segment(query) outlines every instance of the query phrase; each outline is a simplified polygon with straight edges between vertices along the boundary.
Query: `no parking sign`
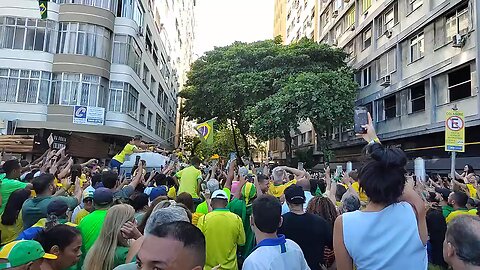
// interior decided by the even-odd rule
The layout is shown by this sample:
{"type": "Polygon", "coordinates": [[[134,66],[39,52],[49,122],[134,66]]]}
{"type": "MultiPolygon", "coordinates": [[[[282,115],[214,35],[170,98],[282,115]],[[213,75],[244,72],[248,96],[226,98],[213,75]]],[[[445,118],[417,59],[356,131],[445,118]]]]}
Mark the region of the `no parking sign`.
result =
{"type": "Polygon", "coordinates": [[[445,130],[445,151],[461,152],[465,152],[465,146],[464,148],[465,138],[465,130],[464,113],[461,111],[455,110],[451,110],[446,112],[445,130]]]}

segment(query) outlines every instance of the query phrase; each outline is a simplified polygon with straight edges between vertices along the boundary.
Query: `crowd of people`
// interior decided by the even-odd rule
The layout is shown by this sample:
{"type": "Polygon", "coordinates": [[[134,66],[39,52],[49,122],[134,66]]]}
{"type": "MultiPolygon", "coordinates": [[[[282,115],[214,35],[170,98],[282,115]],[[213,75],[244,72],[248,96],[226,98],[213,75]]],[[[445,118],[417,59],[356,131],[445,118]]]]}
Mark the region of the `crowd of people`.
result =
{"type": "Polygon", "coordinates": [[[187,164],[171,155],[171,161],[159,168],[149,168],[147,162],[139,159],[128,178],[122,171],[122,165],[131,154],[148,151],[138,135],[108,164],[101,164],[95,159],[76,165],[65,149],[50,150],[32,163],[15,159],[3,161],[0,183],[0,269],[43,270],[101,270],[158,269],[179,270],[242,269],[249,270],[272,269],[278,270],[331,269],[385,270],[448,269],[460,270],[480,269],[480,218],[477,210],[479,197],[478,188],[479,178],[468,164],[463,173],[449,177],[431,175],[428,181],[419,181],[404,169],[408,158],[401,149],[383,147],[377,137],[370,120],[363,137],[367,143],[365,164],[357,170],[332,173],[327,165],[323,173],[311,173],[287,166],[244,165],[242,160],[207,162],[192,156],[187,164]]]}

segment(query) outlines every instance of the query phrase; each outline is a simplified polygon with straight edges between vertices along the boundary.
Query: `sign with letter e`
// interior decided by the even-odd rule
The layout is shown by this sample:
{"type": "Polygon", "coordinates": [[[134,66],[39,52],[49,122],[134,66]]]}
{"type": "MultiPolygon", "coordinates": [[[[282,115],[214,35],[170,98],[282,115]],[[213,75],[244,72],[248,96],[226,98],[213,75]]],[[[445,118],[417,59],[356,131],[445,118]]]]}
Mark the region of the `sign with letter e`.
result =
{"type": "Polygon", "coordinates": [[[462,111],[454,110],[450,110],[446,112],[445,129],[445,151],[458,152],[465,152],[465,129],[464,114],[462,111]]]}

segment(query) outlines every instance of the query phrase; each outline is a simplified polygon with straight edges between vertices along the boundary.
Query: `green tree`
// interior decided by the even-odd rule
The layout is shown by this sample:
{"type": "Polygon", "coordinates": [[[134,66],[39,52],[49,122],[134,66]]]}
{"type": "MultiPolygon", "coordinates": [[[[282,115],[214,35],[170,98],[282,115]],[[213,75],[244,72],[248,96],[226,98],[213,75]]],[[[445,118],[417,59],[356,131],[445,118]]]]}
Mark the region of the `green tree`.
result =
{"type": "MultiPolygon", "coordinates": [[[[334,107],[324,103],[344,98],[351,106],[355,97],[351,73],[346,67],[345,60],[346,54],[337,49],[305,39],[290,45],[283,45],[276,39],[250,43],[237,42],[229,46],[217,48],[205,54],[192,65],[185,88],[180,94],[185,100],[181,113],[189,119],[205,120],[217,116],[220,123],[226,123],[230,120],[239,130],[239,134],[242,139],[245,154],[249,156],[248,136],[252,135],[263,140],[279,137],[285,138],[288,164],[292,157],[290,132],[297,127],[299,122],[308,119],[313,120],[316,129],[322,131],[332,126],[336,120],[341,125],[345,117],[331,117],[335,112],[330,110],[334,107]],[[314,111],[329,110],[318,117],[307,112],[307,108],[314,111]],[[336,87],[331,87],[310,81],[315,78],[320,79],[322,83],[332,83],[336,87]],[[323,98],[318,95],[325,95],[330,98],[323,98]],[[311,88],[321,86],[318,90],[311,88]],[[338,98],[334,98],[339,90],[338,98]],[[315,98],[319,101],[311,100],[315,98]]],[[[343,100],[334,110],[345,109],[343,100]]],[[[350,107],[347,111],[353,111],[350,107]]]]}

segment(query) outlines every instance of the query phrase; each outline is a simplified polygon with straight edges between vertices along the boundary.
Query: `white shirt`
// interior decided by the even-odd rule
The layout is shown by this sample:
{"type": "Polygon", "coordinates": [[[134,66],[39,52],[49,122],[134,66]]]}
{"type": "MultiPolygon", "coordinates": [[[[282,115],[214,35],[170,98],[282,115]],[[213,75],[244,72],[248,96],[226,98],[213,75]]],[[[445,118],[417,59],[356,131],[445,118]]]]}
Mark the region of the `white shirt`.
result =
{"type": "MultiPolygon", "coordinates": [[[[306,212],[306,209],[310,200],[314,197],[311,193],[310,191],[304,191],[305,197],[306,199],[304,205],[303,203],[304,212],[306,212]]],[[[282,205],[282,211],[281,213],[282,215],[286,213],[290,212],[290,210],[286,202],[285,201],[282,205]]]]}
{"type": "Polygon", "coordinates": [[[280,235],[279,238],[273,239],[266,239],[260,242],[251,254],[245,260],[242,270],[310,270],[310,269],[305,259],[301,248],[293,241],[289,239],[285,239],[286,236],[280,235]]]}

